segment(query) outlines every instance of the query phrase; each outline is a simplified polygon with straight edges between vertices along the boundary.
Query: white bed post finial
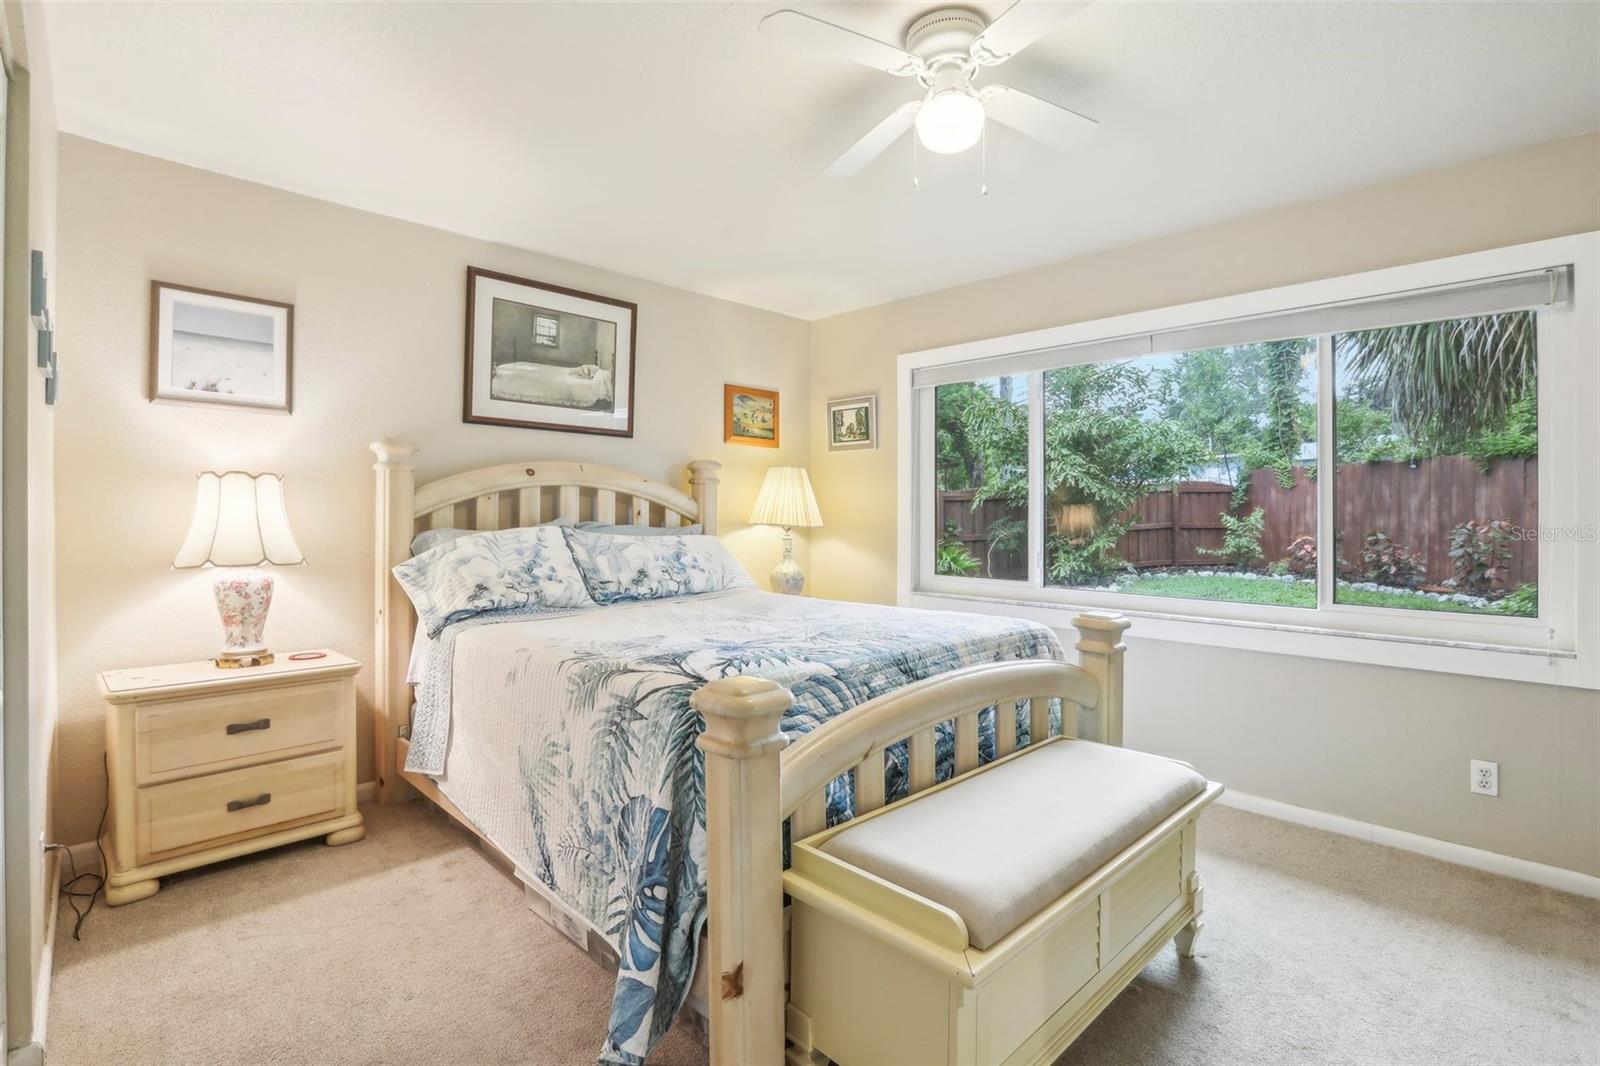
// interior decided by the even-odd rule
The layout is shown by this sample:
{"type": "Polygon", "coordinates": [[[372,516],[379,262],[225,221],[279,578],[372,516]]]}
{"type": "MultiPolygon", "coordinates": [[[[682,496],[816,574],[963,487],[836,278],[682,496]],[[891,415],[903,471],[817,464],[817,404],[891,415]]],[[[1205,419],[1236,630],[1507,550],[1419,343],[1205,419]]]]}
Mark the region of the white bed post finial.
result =
{"type": "Polygon", "coordinates": [[[715,535],[718,530],[717,496],[721,463],[713,460],[699,460],[689,463],[691,494],[696,501],[698,513],[697,518],[706,534],[715,535]]]}
{"type": "Polygon", "coordinates": [[[1103,743],[1123,746],[1124,674],[1124,654],[1127,648],[1121,641],[1122,633],[1132,625],[1124,616],[1099,612],[1088,612],[1074,617],[1073,624],[1080,634],[1076,646],[1081,667],[1095,677],[1100,687],[1100,697],[1096,713],[1098,727],[1096,739],[1103,743]]]}
{"type": "Polygon", "coordinates": [[[410,642],[411,604],[391,573],[392,567],[408,559],[414,528],[414,501],[415,475],[411,459],[419,449],[408,441],[384,440],[370,445],[375,457],[375,536],[374,761],[375,795],[379,803],[394,803],[411,798],[413,791],[400,775],[396,764],[397,738],[409,721],[409,687],[406,682],[410,642]]]}
{"type": "Polygon", "coordinates": [[[705,719],[706,727],[697,744],[705,756],[706,819],[708,842],[710,1061],[715,1066],[777,1066],[784,1060],[785,1046],[786,965],[783,932],[782,825],[779,754],[789,741],[779,729],[783,713],[793,705],[791,692],[771,680],[753,677],[730,677],[709,682],[694,693],[690,703],[705,719]]]}

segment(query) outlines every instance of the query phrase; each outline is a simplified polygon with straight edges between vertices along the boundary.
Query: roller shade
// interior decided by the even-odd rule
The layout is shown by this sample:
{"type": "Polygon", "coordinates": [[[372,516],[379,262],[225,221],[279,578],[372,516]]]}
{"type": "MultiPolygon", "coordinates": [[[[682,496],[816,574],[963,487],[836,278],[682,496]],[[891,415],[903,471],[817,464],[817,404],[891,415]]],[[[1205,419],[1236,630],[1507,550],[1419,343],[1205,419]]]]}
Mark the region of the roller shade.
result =
{"type": "Polygon", "coordinates": [[[1023,374],[1071,364],[1321,335],[1541,308],[1566,302],[1570,291],[1570,267],[1564,266],[1459,284],[1196,325],[1182,328],[1066,346],[1059,346],[917,369],[912,374],[912,388],[923,388],[990,377],[1023,374]]]}

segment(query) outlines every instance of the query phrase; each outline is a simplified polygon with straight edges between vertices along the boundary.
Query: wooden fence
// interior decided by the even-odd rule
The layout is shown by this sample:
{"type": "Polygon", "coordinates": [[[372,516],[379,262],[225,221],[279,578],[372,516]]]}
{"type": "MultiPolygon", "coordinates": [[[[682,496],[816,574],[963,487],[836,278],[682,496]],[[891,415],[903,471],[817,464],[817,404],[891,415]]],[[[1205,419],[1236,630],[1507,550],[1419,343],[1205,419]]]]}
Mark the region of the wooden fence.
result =
{"type": "MultiPolygon", "coordinates": [[[[1537,528],[1538,459],[1505,458],[1493,460],[1486,474],[1467,456],[1448,456],[1410,462],[1357,463],[1340,466],[1335,486],[1335,527],[1342,535],[1340,553],[1347,563],[1357,565],[1365,536],[1378,530],[1425,560],[1428,581],[1439,582],[1453,576],[1449,551],[1450,530],[1466,521],[1503,519],[1530,530],[1537,528]]],[[[1280,487],[1272,470],[1256,471],[1251,478],[1250,504],[1266,513],[1261,549],[1269,560],[1283,557],[1289,543],[1302,534],[1315,534],[1317,482],[1302,468],[1296,468],[1293,487],[1280,487]]],[[[1537,539],[1511,542],[1511,560],[1505,585],[1509,588],[1537,579],[1537,539]]]]}
{"type": "MultiPolygon", "coordinates": [[[[1364,537],[1378,530],[1425,560],[1427,580],[1438,583],[1452,575],[1448,533],[1465,521],[1503,519],[1530,530],[1537,527],[1537,459],[1496,459],[1485,474],[1470,457],[1450,456],[1411,462],[1350,463],[1340,468],[1335,489],[1336,527],[1343,534],[1341,553],[1346,562],[1357,565],[1364,537]]],[[[1223,542],[1222,514],[1231,512],[1233,488],[1227,484],[1195,481],[1147,494],[1126,517],[1134,523],[1117,543],[1117,554],[1136,568],[1207,566],[1223,561],[1201,549],[1219,549],[1223,542]]],[[[1234,513],[1265,512],[1262,548],[1266,561],[1284,558],[1289,544],[1301,535],[1316,535],[1316,482],[1305,468],[1296,468],[1293,486],[1284,488],[1270,468],[1252,472],[1248,505],[1234,513]]],[[[973,510],[973,491],[939,493],[939,526],[965,544],[982,565],[980,576],[1022,580],[1027,574],[1025,550],[989,551],[989,528],[1004,517],[1026,521],[1025,511],[993,499],[973,510]]],[[[1507,588],[1537,579],[1537,540],[1512,541],[1507,588]]]]}

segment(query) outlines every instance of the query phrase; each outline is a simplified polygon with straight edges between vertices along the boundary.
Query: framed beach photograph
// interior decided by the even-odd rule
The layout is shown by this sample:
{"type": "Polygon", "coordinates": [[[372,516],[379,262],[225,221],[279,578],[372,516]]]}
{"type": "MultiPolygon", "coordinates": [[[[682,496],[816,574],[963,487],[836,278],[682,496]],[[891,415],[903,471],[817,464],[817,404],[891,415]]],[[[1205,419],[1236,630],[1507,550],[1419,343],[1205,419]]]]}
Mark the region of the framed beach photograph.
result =
{"type": "Polygon", "coordinates": [[[833,400],[827,402],[828,442],[829,450],[848,450],[877,448],[878,441],[877,397],[874,394],[833,400]]]}
{"type": "Polygon", "coordinates": [[[730,443],[775,448],[779,446],[780,417],[779,410],[779,393],[772,391],[736,385],[724,385],[724,441],[730,443]]]}
{"type": "Polygon", "coordinates": [[[292,395],[293,305],[153,280],[151,284],[151,328],[149,370],[151,400],[177,400],[290,411],[292,395]]]}
{"type": "Polygon", "coordinates": [[[629,437],[633,436],[633,393],[637,307],[632,303],[477,268],[468,268],[464,422],[629,437]]]}

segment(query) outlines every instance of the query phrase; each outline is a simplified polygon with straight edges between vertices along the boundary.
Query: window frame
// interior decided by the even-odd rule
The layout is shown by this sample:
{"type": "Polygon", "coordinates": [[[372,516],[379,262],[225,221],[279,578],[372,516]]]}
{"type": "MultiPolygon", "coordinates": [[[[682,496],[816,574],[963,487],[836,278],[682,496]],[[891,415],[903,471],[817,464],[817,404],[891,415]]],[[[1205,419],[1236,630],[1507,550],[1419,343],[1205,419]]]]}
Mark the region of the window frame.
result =
{"type": "MultiPolygon", "coordinates": [[[[1600,550],[1593,540],[1600,511],[1600,460],[1584,470],[1583,455],[1600,455],[1595,413],[1600,407],[1595,351],[1600,350],[1600,233],[1587,233],[904,354],[899,358],[899,496],[898,599],[902,605],[1022,615],[1063,627],[1073,610],[1109,609],[1140,618],[1140,633],[1157,638],[1600,689],[1596,655],[1600,596],[1581,597],[1579,588],[1600,589],[1600,550]],[[1539,353],[1539,509],[1541,529],[1574,528],[1580,535],[1566,540],[1541,538],[1538,547],[1539,617],[1530,619],[1337,604],[1331,554],[1320,550],[1315,609],[1106,593],[1045,585],[1044,416],[1043,370],[1029,370],[1029,533],[1027,581],[941,576],[931,573],[936,520],[933,512],[934,388],[912,388],[914,371],[974,361],[974,379],[985,377],[979,362],[1074,345],[1098,344],[1077,358],[1067,351],[1052,367],[1118,360],[1102,342],[1133,334],[1200,326],[1564,266],[1572,268],[1567,301],[1536,310],[1539,353]]],[[[1317,451],[1321,465],[1334,459],[1334,364],[1330,334],[1319,334],[1317,451]]],[[[1333,542],[1335,477],[1318,477],[1318,545],[1333,542]]]]}

